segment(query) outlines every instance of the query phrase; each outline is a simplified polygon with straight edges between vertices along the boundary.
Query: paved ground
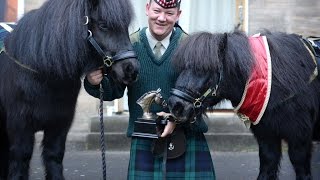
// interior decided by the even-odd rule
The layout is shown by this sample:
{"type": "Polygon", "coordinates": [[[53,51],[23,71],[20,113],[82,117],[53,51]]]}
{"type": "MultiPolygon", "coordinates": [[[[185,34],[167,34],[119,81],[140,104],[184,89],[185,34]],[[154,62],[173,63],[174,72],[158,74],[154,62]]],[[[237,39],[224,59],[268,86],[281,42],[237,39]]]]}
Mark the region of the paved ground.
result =
{"type": "MultiPolygon", "coordinates": [[[[259,163],[257,152],[212,152],[212,155],[218,180],[253,180],[257,178],[259,163]]],[[[102,179],[101,162],[101,153],[98,151],[70,151],[65,153],[64,166],[64,173],[67,180],[97,180],[102,179]]],[[[114,180],[122,180],[126,179],[127,166],[129,155],[128,151],[114,151],[106,153],[107,163],[107,179],[114,180]]],[[[31,177],[31,180],[43,179],[43,169],[41,165],[39,150],[37,150],[32,161],[30,173],[31,177]]],[[[293,171],[287,155],[284,155],[282,162],[280,176],[280,180],[290,180],[295,179],[295,174],[293,171]]],[[[320,179],[320,145],[317,145],[312,161],[312,165],[313,179],[320,179]]]]}

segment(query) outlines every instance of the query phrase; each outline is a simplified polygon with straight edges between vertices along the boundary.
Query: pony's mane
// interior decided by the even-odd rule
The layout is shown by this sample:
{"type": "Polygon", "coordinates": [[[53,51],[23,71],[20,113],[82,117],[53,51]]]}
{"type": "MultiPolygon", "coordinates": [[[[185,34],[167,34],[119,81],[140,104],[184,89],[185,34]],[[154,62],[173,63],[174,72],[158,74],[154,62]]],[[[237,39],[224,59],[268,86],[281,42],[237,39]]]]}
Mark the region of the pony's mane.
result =
{"type": "Polygon", "coordinates": [[[192,34],[182,41],[176,50],[172,58],[172,62],[179,72],[185,69],[192,69],[195,73],[200,72],[198,73],[205,72],[209,72],[217,70],[217,65],[219,64],[218,55],[219,45],[222,40],[223,36],[221,35],[216,36],[212,36],[212,34],[208,32],[199,32],[192,34]]]}
{"type": "Polygon", "coordinates": [[[39,9],[31,11],[24,16],[18,23],[15,29],[5,43],[7,52],[22,63],[32,67],[38,71],[42,71],[52,75],[57,75],[61,77],[66,76],[72,77],[81,75],[89,62],[93,63],[88,53],[88,43],[86,39],[88,35],[88,27],[84,25],[84,16],[90,16],[90,11],[94,8],[98,8],[98,15],[100,20],[106,21],[109,27],[123,31],[126,30],[131,21],[132,13],[131,4],[126,0],[115,0],[99,1],[99,5],[95,6],[88,0],[47,0],[39,9]]]}
{"type": "Polygon", "coordinates": [[[179,72],[180,71],[186,69],[190,69],[197,74],[205,74],[219,71],[222,67],[224,71],[231,71],[228,69],[232,69],[236,67],[241,69],[246,74],[245,76],[247,77],[251,70],[252,65],[252,57],[249,48],[249,44],[246,35],[242,32],[237,31],[232,33],[221,33],[199,32],[193,34],[188,37],[180,44],[175,53],[173,57],[173,63],[179,72]],[[241,48],[241,50],[245,49],[245,52],[237,53],[241,48]]]}

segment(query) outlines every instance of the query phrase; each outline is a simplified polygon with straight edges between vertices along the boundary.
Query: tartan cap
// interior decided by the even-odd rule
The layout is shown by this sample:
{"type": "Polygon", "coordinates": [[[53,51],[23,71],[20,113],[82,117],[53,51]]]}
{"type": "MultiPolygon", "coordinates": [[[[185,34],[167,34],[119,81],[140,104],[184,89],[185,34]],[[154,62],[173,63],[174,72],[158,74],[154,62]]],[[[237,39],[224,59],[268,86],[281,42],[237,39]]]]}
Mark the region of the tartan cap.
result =
{"type": "Polygon", "coordinates": [[[155,2],[163,8],[173,8],[180,7],[181,0],[154,0],[155,2]]]}

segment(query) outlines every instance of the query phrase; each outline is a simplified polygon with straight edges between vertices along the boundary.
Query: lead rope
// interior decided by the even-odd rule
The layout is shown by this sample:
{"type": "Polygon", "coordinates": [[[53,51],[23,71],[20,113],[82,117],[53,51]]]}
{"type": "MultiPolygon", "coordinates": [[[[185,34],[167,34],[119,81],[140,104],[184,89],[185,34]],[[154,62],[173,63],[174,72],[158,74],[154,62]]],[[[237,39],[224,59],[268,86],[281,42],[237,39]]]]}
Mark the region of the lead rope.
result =
{"type": "Polygon", "coordinates": [[[104,130],[103,113],[103,95],[104,91],[101,82],[100,84],[100,104],[99,108],[100,120],[100,127],[101,131],[100,142],[101,151],[102,161],[103,179],[104,180],[106,180],[106,168],[105,151],[105,147],[104,130]]]}

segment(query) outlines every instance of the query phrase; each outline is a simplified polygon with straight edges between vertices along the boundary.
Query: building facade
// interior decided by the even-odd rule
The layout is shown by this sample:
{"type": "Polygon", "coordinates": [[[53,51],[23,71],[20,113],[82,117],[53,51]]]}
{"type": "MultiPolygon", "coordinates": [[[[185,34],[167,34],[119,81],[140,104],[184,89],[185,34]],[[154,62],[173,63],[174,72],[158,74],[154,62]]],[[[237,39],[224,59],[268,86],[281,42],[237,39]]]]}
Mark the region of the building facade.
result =
{"type": "Polygon", "coordinates": [[[290,33],[295,33],[300,34],[304,36],[320,36],[320,1],[316,0],[248,0],[249,9],[248,14],[249,14],[248,19],[249,22],[248,27],[248,31],[250,35],[264,28],[267,28],[274,31],[284,31],[290,33]]]}
{"type": "Polygon", "coordinates": [[[25,11],[24,6],[25,0],[0,0],[0,22],[15,22],[23,15],[25,11]]]}

